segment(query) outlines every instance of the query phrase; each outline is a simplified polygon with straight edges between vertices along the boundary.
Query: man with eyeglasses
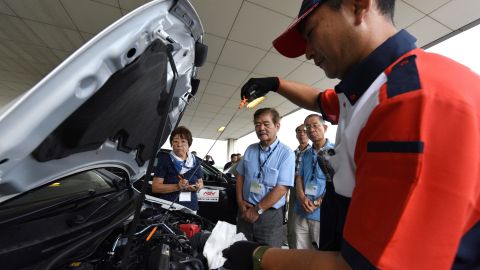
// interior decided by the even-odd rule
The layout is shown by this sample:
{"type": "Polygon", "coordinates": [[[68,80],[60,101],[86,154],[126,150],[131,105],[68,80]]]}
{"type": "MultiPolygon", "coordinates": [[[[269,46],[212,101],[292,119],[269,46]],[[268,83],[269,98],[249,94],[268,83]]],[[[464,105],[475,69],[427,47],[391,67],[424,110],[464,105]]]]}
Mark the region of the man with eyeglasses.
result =
{"type": "Polygon", "coordinates": [[[236,196],[239,209],[237,220],[237,229],[245,235],[248,240],[281,248],[283,236],[283,208],[285,204],[285,195],[289,187],[293,187],[294,175],[294,153],[289,147],[279,141],[277,134],[280,127],[280,115],[274,108],[260,108],[254,114],[255,132],[260,141],[251,145],[247,148],[243,157],[239,162],[237,167],[236,196]]]}
{"type": "MultiPolygon", "coordinates": [[[[288,211],[287,234],[287,239],[289,248],[293,249],[297,248],[296,243],[297,241],[295,235],[295,212],[294,210],[297,198],[296,199],[295,181],[293,187],[289,189],[288,198],[288,211]]],[[[297,126],[295,130],[296,135],[299,145],[295,151],[294,149],[295,157],[295,176],[296,176],[301,165],[303,153],[311,147],[309,143],[309,138],[307,137],[304,124],[300,124],[302,125],[297,126]]]]}
{"type": "Polygon", "coordinates": [[[319,156],[324,157],[329,150],[333,149],[334,145],[325,138],[325,133],[327,128],[321,116],[317,114],[312,114],[305,117],[304,126],[308,137],[312,142],[312,147],[307,150],[303,155],[301,165],[296,176],[296,186],[297,200],[295,208],[295,233],[297,242],[296,245],[298,249],[314,249],[318,247],[320,236],[321,219],[320,218],[320,207],[326,192],[326,181],[332,179],[328,172],[324,172],[319,162],[319,156]]]}

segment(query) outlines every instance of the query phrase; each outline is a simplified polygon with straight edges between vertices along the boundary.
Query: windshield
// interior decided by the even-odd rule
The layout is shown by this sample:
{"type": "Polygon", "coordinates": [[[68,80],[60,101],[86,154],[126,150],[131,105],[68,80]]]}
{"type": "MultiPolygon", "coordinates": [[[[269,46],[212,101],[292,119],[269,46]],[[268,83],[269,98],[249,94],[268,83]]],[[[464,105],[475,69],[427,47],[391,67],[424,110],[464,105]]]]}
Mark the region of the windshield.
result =
{"type": "Polygon", "coordinates": [[[117,183],[122,177],[116,171],[103,169],[88,171],[69,176],[60,180],[51,182],[51,183],[25,193],[3,203],[0,207],[0,211],[2,211],[14,208],[22,208],[39,207],[44,204],[78,197],[83,195],[90,196],[112,192],[116,190],[117,183]]]}

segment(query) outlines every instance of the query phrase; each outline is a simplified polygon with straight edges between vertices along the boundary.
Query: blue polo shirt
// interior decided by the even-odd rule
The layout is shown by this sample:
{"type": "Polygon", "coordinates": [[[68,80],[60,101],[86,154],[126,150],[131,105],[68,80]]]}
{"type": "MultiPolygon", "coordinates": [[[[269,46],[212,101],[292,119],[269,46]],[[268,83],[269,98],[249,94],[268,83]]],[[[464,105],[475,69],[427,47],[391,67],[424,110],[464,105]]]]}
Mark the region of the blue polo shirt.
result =
{"type": "MultiPolygon", "coordinates": [[[[243,158],[239,163],[236,169],[240,175],[244,176],[243,191],[243,199],[254,205],[258,204],[276,185],[280,185],[292,187],[294,182],[295,164],[295,157],[294,153],[289,147],[282,143],[277,139],[268,148],[262,149],[259,143],[252,144],[246,150],[243,158]],[[256,181],[263,185],[259,195],[250,191],[251,184],[256,181]]],[[[272,206],[277,209],[285,205],[285,195],[272,206]]]]}
{"type": "MultiPolygon", "coordinates": [[[[317,161],[317,152],[312,145],[312,147],[306,150],[303,155],[301,164],[298,173],[303,179],[304,189],[304,193],[307,186],[313,183],[317,188],[317,193],[315,196],[311,195],[305,195],[312,201],[324,194],[326,186],[326,177],[323,172],[317,161]]],[[[295,212],[302,217],[306,218],[311,220],[320,221],[320,208],[316,208],[315,212],[309,213],[305,212],[299,203],[295,203],[295,212]]],[[[327,140],[325,144],[320,150],[324,150],[333,149],[334,145],[327,140]]]]}

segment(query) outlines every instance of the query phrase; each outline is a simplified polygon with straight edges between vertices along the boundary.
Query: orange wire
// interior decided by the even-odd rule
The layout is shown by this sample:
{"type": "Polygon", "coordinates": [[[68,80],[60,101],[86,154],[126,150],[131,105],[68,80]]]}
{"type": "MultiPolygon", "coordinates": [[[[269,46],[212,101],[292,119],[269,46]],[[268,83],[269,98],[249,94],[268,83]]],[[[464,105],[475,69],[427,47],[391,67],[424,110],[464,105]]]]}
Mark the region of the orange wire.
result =
{"type": "Polygon", "coordinates": [[[147,243],[148,242],[156,231],[158,226],[155,226],[149,234],[146,239],[147,243]]]}

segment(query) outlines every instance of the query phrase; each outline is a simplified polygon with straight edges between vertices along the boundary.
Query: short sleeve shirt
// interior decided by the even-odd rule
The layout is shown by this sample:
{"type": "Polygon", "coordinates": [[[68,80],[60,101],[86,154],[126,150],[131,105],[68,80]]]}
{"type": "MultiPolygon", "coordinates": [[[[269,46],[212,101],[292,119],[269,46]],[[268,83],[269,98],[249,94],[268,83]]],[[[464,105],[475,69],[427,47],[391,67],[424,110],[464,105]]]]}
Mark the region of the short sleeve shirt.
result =
{"type": "MultiPolygon", "coordinates": [[[[321,196],[325,193],[326,183],[326,177],[319,165],[317,159],[317,151],[312,147],[311,147],[305,151],[302,158],[302,162],[299,170],[297,174],[302,177],[304,186],[304,191],[308,187],[312,190],[316,191],[315,195],[311,194],[304,194],[312,201],[316,199],[321,196]]],[[[295,203],[295,212],[299,215],[303,217],[311,220],[320,221],[320,208],[317,208],[314,212],[310,213],[306,213],[301,207],[299,203],[295,203]]],[[[325,144],[321,150],[333,149],[334,145],[327,140],[325,144]]]]}
{"type": "MultiPolygon", "coordinates": [[[[159,177],[164,179],[164,184],[178,184],[179,181],[177,177],[179,174],[173,163],[169,154],[167,153],[159,152],[157,159],[157,163],[154,169],[154,176],[159,177]]],[[[165,194],[155,194],[157,197],[171,201],[177,200],[178,204],[185,206],[195,211],[198,210],[198,201],[196,192],[192,192],[191,198],[191,202],[182,202],[178,201],[179,191],[169,193],[165,194]]],[[[194,166],[189,170],[182,176],[192,185],[196,183],[198,179],[203,178],[203,172],[201,166],[201,162],[199,158],[195,157],[196,161],[194,166]]]]}
{"type": "Polygon", "coordinates": [[[300,164],[301,166],[302,159],[304,152],[310,148],[311,148],[311,145],[308,144],[305,149],[302,150],[301,151],[299,147],[294,151],[295,155],[295,173],[298,173],[299,168],[300,170],[300,164]]]}
{"type": "MultiPolygon", "coordinates": [[[[270,146],[265,149],[261,148],[259,143],[252,144],[246,150],[243,158],[239,163],[236,169],[240,175],[244,176],[243,191],[243,195],[244,199],[254,205],[258,204],[275,186],[280,185],[293,187],[295,167],[295,156],[293,152],[289,147],[282,143],[277,139],[270,146]],[[259,193],[251,192],[251,187],[254,182],[260,183],[262,187],[259,193]]],[[[280,200],[272,206],[277,209],[281,207],[286,203],[284,195],[280,200]]]]}
{"type": "Polygon", "coordinates": [[[479,183],[480,175],[480,77],[467,68],[447,58],[415,48],[415,39],[405,31],[401,30],[378,47],[365,59],[346,74],[335,88],[335,92],[326,91],[321,94],[321,107],[332,119],[340,119],[337,134],[335,154],[331,160],[335,170],[334,183],[336,193],[352,197],[343,233],[342,255],[353,269],[476,269],[480,260],[480,187],[479,183]],[[449,146],[455,140],[454,152],[449,146]]]}

